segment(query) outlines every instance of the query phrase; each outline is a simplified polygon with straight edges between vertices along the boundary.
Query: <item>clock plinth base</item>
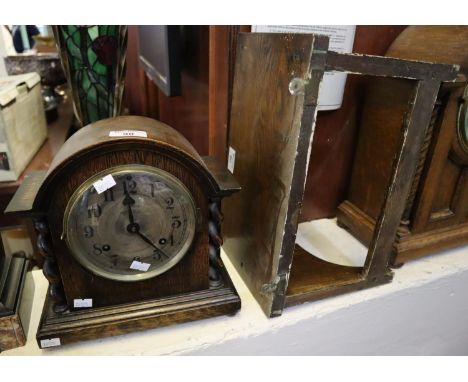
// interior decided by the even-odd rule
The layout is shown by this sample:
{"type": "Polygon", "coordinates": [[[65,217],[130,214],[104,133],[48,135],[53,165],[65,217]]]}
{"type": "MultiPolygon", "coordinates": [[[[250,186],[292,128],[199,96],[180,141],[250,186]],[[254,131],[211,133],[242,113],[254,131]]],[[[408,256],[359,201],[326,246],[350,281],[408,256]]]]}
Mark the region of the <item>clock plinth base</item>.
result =
{"type": "MultiPolygon", "coordinates": [[[[420,257],[468,243],[468,223],[438,228],[419,233],[414,233],[410,232],[404,235],[398,234],[397,239],[394,244],[393,249],[393,255],[390,260],[390,264],[393,268],[400,267],[406,262],[420,257]]],[[[371,240],[375,225],[375,220],[361,209],[347,200],[339,204],[337,215],[337,224],[352,232],[354,236],[367,246],[371,240]]]]}
{"type": "Polygon", "coordinates": [[[75,342],[119,335],[148,329],[224,315],[231,315],[237,312],[241,306],[241,301],[227,273],[223,270],[222,275],[224,282],[223,286],[174,296],[101,308],[93,308],[74,311],[67,311],[59,314],[54,312],[53,303],[47,296],[36,336],[40,349],[42,340],[53,340],[56,344],[58,337],[60,345],[64,345],[75,342]]]}

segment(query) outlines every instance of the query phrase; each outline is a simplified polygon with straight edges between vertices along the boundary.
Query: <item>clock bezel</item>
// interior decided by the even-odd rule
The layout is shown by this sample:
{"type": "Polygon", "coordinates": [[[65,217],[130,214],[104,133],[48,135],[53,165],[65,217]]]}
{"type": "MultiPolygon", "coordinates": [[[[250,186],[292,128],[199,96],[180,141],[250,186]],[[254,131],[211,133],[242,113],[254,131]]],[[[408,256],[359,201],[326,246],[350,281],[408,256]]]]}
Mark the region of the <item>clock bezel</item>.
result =
{"type": "MultiPolygon", "coordinates": [[[[467,132],[468,118],[468,100],[464,97],[462,102],[459,107],[457,122],[457,132],[458,140],[465,154],[468,155],[468,137],[467,132]]],[[[468,86],[466,87],[465,93],[467,93],[468,86]]]]}
{"type": "Polygon", "coordinates": [[[195,234],[197,230],[198,215],[198,211],[192,194],[186,186],[176,177],[170,173],[160,168],[142,164],[131,164],[129,165],[118,165],[99,172],[86,180],[73,192],[67,204],[63,217],[63,224],[62,237],[71,255],[80,265],[93,274],[112,281],[119,281],[132,283],[145,280],[151,279],[168,271],[180,262],[188,252],[194,242],[195,234]],[[152,173],[162,178],[172,187],[176,187],[185,193],[188,203],[191,208],[187,209],[187,238],[184,244],[178,252],[171,259],[161,266],[146,272],[123,275],[107,271],[95,265],[91,262],[82,254],[76,252],[70,241],[69,228],[70,223],[69,221],[71,213],[83,194],[87,190],[98,180],[109,174],[115,175],[135,172],[146,172],[152,173]]]}

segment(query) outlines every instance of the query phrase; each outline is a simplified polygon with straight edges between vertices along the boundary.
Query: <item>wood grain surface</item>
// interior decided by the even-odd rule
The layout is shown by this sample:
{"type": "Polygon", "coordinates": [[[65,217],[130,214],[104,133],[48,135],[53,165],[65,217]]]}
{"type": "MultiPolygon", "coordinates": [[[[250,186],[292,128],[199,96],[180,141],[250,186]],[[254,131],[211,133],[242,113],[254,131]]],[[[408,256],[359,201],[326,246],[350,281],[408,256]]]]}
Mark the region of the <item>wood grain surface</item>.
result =
{"type": "Polygon", "coordinates": [[[78,311],[67,311],[61,314],[54,313],[53,306],[48,296],[45,302],[36,338],[41,348],[41,341],[53,338],[60,340],[60,345],[65,345],[76,342],[125,334],[131,332],[139,331],[222,315],[232,315],[241,308],[241,301],[227,273],[223,270],[222,275],[224,282],[224,287],[192,292],[175,296],[137,302],[102,308],[95,308],[78,311]]]}
{"type": "MultiPolygon", "coordinates": [[[[295,234],[305,178],[305,172],[315,115],[314,110],[304,111],[304,95],[292,95],[288,89],[292,78],[307,79],[310,74],[310,59],[314,45],[314,38],[308,35],[239,34],[230,130],[230,145],[237,151],[234,172],[243,190],[224,202],[224,213],[229,219],[224,226],[225,240],[224,249],[267,314],[272,314],[274,294],[261,294],[263,285],[274,282],[279,272],[289,272],[285,270],[279,271],[279,257],[286,240],[294,246],[295,234]],[[291,200],[292,186],[293,181],[298,193],[291,200]],[[297,166],[304,166],[301,174],[293,172],[297,166]]],[[[288,267],[293,253],[284,252],[284,266],[288,267]]]]}

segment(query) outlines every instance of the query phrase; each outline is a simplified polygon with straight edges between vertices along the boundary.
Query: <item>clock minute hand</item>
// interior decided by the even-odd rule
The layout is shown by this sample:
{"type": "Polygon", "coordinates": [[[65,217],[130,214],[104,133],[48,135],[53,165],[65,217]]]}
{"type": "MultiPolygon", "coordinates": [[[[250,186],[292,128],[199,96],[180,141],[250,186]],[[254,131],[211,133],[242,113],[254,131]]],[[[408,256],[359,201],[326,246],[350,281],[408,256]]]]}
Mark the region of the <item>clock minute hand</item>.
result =
{"type": "Polygon", "coordinates": [[[135,204],[135,201],[130,195],[127,188],[126,182],[123,183],[125,197],[122,203],[128,207],[128,211],[130,224],[127,226],[127,230],[131,233],[136,233],[143,240],[154,248],[156,252],[165,257],[169,258],[166,253],[159,248],[148,238],[140,232],[140,228],[139,224],[134,222],[134,218],[133,213],[131,207],[132,204],[135,204]]]}
{"type": "Polygon", "coordinates": [[[167,258],[170,257],[166,255],[164,251],[163,251],[155,245],[152,241],[139,231],[137,231],[137,233],[145,242],[149,244],[153,247],[154,247],[156,251],[165,257],[167,258]]]}

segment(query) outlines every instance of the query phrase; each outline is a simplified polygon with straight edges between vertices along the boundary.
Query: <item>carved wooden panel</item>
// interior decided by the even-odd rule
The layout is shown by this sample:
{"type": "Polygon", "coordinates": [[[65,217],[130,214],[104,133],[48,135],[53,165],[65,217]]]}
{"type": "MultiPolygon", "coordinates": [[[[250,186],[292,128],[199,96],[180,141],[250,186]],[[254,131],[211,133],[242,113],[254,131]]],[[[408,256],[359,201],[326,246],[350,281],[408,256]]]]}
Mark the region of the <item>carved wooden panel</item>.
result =
{"type": "Polygon", "coordinates": [[[433,145],[420,186],[420,194],[415,205],[416,208],[412,226],[412,232],[417,233],[440,228],[451,225],[468,223],[467,207],[468,203],[468,164],[458,159],[453,152],[453,144],[458,138],[456,129],[459,104],[459,100],[463,92],[463,85],[450,92],[444,112],[444,118],[439,130],[434,137],[433,145]]]}

